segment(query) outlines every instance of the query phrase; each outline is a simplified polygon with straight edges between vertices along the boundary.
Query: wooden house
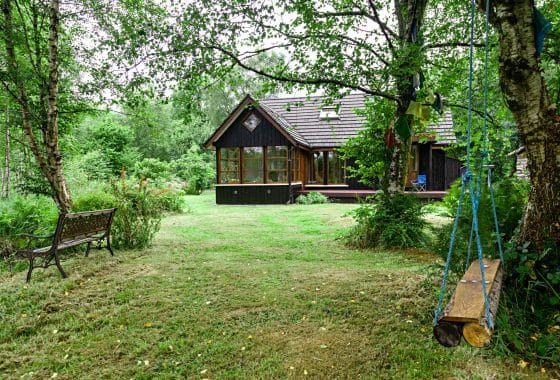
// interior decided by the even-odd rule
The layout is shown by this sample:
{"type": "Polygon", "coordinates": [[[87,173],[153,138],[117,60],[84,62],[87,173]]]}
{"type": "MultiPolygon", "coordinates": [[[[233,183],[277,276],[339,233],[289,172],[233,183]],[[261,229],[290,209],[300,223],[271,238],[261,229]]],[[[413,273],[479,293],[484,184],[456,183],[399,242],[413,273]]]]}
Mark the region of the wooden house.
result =
{"type": "MultiPolygon", "coordinates": [[[[351,94],[335,102],[333,106],[323,108],[321,97],[273,98],[257,102],[248,95],[235,109],[207,141],[205,146],[216,150],[217,173],[216,200],[217,204],[274,204],[291,202],[300,192],[313,191],[326,192],[335,190],[371,193],[375,189],[368,189],[354,179],[347,176],[346,167],[352,163],[345,162],[337,151],[349,138],[356,137],[364,124],[364,118],[354,111],[364,107],[364,94],[351,94]]],[[[455,142],[451,113],[445,113],[438,124],[430,126],[426,135],[413,137],[413,153],[410,165],[408,184],[416,180],[418,174],[425,174],[427,191],[445,191],[459,175],[459,162],[446,156],[444,147],[455,142]]]]}

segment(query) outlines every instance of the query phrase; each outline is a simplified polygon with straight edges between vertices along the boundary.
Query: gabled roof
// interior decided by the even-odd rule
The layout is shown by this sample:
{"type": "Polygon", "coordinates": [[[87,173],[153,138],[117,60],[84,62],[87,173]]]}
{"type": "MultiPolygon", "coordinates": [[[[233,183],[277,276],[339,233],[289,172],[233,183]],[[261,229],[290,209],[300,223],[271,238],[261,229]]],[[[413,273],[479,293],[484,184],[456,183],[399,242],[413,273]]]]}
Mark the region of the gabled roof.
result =
{"type": "Polygon", "coordinates": [[[247,108],[252,107],[258,111],[283,135],[294,145],[299,145],[308,146],[307,142],[302,138],[300,134],[278,115],[277,115],[271,110],[265,106],[264,107],[254,100],[250,95],[247,95],[243,100],[226,119],[222,124],[210,137],[204,144],[206,148],[210,148],[214,142],[218,140],[241,114],[247,108]]]}
{"type": "Polygon", "coordinates": [[[365,95],[361,94],[350,94],[341,99],[335,100],[333,105],[338,107],[338,119],[319,119],[321,109],[323,106],[323,98],[319,96],[309,97],[283,98],[267,99],[260,102],[267,106],[281,116],[294,128],[299,132],[312,148],[323,147],[337,147],[343,145],[349,138],[356,137],[359,131],[362,129],[365,122],[365,118],[356,114],[355,110],[364,108],[365,95]]]}
{"type": "MultiPolygon", "coordinates": [[[[364,108],[365,94],[350,94],[342,98],[334,100],[334,106],[338,107],[339,118],[323,119],[319,118],[323,103],[322,96],[265,99],[258,103],[248,95],[224,122],[220,128],[209,138],[205,145],[209,147],[220,137],[246,108],[250,106],[254,107],[268,119],[270,123],[295,145],[311,148],[323,148],[340,147],[350,138],[356,137],[365,124],[365,117],[356,114],[355,110],[364,108]]],[[[428,133],[435,133],[435,142],[442,145],[456,143],[451,112],[446,112],[436,124],[430,125],[426,128],[428,133]]]]}

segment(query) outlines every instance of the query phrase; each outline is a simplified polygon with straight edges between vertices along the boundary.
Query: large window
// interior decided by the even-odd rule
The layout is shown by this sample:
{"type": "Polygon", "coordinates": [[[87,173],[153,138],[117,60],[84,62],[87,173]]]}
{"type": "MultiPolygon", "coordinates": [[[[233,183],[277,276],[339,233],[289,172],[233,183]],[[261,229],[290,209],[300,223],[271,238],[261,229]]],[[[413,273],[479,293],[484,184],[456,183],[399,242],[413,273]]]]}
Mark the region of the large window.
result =
{"type": "Polygon", "coordinates": [[[328,184],[345,184],[345,169],[344,160],[341,159],[339,153],[331,150],[328,154],[328,184]]]}
{"type": "Polygon", "coordinates": [[[288,168],[288,146],[268,146],[267,149],[267,182],[273,183],[278,182],[288,182],[288,176],[287,178],[288,168]]]}
{"type": "Polygon", "coordinates": [[[240,148],[221,148],[220,153],[220,183],[224,184],[233,183],[240,183],[240,172],[239,168],[240,158],[240,148]]]}
{"type": "Polygon", "coordinates": [[[300,149],[298,148],[293,148],[292,153],[292,181],[295,182],[302,181],[303,179],[301,168],[301,156],[300,149]]]}
{"type": "MultiPolygon", "coordinates": [[[[288,175],[289,169],[288,158],[289,146],[270,146],[266,147],[220,148],[219,161],[219,184],[232,184],[245,183],[249,184],[272,183],[288,183],[289,180],[288,175]]],[[[302,158],[300,150],[294,147],[291,154],[292,164],[292,182],[301,181],[303,177],[301,170],[302,165],[301,158],[302,158]]]]}
{"type": "Polygon", "coordinates": [[[312,157],[312,161],[310,177],[310,183],[317,184],[324,184],[324,152],[313,152],[312,157]]]}
{"type": "Polygon", "coordinates": [[[247,147],[243,149],[243,183],[263,183],[263,147],[247,147]]]}

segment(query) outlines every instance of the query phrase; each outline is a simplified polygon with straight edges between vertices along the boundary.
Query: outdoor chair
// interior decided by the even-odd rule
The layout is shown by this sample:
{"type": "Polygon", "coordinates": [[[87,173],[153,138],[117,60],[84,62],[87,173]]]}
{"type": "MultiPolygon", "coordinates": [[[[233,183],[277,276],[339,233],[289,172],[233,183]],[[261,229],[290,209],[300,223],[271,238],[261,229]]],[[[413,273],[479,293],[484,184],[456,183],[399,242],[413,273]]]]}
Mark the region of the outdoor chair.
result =
{"type": "Polygon", "coordinates": [[[416,181],[411,181],[412,186],[414,191],[426,191],[427,178],[425,174],[419,174],[416,181]]]}

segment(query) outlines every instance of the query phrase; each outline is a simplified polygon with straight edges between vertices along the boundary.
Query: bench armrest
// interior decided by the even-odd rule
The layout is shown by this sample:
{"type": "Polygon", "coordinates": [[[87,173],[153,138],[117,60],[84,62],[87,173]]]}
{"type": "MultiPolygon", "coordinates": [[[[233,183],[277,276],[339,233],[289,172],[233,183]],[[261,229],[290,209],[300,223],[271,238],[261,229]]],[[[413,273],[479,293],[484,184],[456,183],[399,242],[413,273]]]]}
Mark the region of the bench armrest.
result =
{"type": "MultiPolygon", "coordinates": [[[[52,241],[54,234],[53,234],[46,236],[40,236],[31,234],[23,233],[21,234],[16,235],[23,240],[22,244],[25,248],[23,249],[29,250],[27,249],[35,248],[34,246],[36,242],[44,240],[48,240],[52,241]]],[[[53,243],[48,243],[51,244],[53,243]]]]}

